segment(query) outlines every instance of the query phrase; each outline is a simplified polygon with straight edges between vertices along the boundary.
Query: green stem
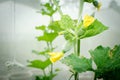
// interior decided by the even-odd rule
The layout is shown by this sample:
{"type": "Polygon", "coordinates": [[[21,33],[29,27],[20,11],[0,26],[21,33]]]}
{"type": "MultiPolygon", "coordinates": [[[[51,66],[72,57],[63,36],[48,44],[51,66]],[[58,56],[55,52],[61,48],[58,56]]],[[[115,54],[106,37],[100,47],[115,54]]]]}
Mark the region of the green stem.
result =
{"type": "Polygon", "coordinates": [[[57,8],[58,11],[61,16],[64,14],[62,12],[59,5],[57,4],[56,0],[53,0],[53,2],[57,8]]]}
{"type": "Polygon", "coordinates": [[[51,76],[53,73],[53,64],[51,64],[51,76]]]}
{"type": "Polygon", "coordinates": [[[79,11],[78,18],[77,27],[82,20],[82,15],[84,3],[84,0],[79,0],[79,11]]]}
{"type": "Polygon", "coordinates": [[[43,73],[46,78],[46,76],[45,69],[44,71],[43,69],[43,73]]]}
{"type": "MultiPolygon", "coordinates": [[[[79,56],[80,56],[80,39],[76,39],[76,55],[79,56]]],[[[75,80],[79,80],[79,73],[77,72],[75,72],[75,76],[74,74],[75,78],[75,80]]]]}
{"type": "MultiPolygon", "coordinates": [[[[49,70],[51,77],[50,75],[50,80],[52,80],[53,70],[53,64],[51,64],[50,67],[50,72],[49,70]]],[[[52,51],[52,43],[51,42],[47,42],[47,46],[50,51],[51,53],[52,51]]]]}
{"type": "MultiPolygon", "coordinates": [[[[50,75],[50,80],[52,80],[53,70],[53,64],[51,64],[50,67],[50,74],[51,76],[50,75]]],[[[51,52],[52,50],[52,42],[49,42],[49,48],[51,52]]],[[[53,21],[53,16],[50,16],[50,23],[54,22],[53,21]]],[[[53,5],[52,0],[49,0],[51,5],[53,6],[54,4],[53,5]]]]}
{"type": "Polygon", "coordinates": [[[80,56],[80,39],[78,39],[77,42],[77,56],[80,56]]]}
{"type": "Polygon", "coordinates": [[[49,42],[45,42],[47,43],[47,48],[50,49],[49,44],[49,42]]]}
{"type": "Polygon", "coordinates": [[[74,75],[73,73],[68,80],[72,80],[71,79],[74,75]]]}
{"type": "Polygon", "coordinates": [[[50,23],[54,22],[53,21],[53,17],[51,15],[50,19],[50,23]]]}
{"type": "Polygon", "coordinates": [[[77,51],[76,46],[76,41],[75,39],[74,50],[75,55],[77,53],[76,49],[77,51]]]}
{"type": "Polygon", "coordinates": [[[75,76],[75,80],[79,80],[79,76],[77,72],[73,75],[75,76]]]}
{"type": "MultiPolygon", "coordinates": [[[[52,80],[53,70],[53,64],[51,64],[50,67],[50,76],[51,74],[50,79],[51,80],[52,80]]],[[[49,48],[52,53],[53,48],[52,50],[52,42],[49,43],[49,48]]],[[[50,23],[54,22],[53,21],[53,16],[50,16],[50,23]]],[[[52,0],[50,0],[51,5],[53,6],[52,0]]]]}
{"type": "Polygon", "coordinates": [[[53,49],[52,42],[50,42],[50,51],[54,50],[53,49]]]}
{"type": "MultiPolygon", "coordinates": [[[[53,64],[51,64],[51,72],[50,70],[51,77],[52,79],[53,71],[53,64]]],[[[52,45],[52,42],[50,42],[50,51],[53,51],[52,47],[53,49],[52,45]]]]}
{"type": "Polygon", "coordinates": [[[49,0],[50,4],[53,6],[52,0],[49,0]]]}
{"type": "MultiPolygon", "coordinates": [[[[82,14],[83,10],[84,0],[79,0],[79,15],[77,16],[79,16],[77,24],[78,27],[80,23],[81,23],[82,19],[82,14]]],[[[80,39],[77,39],[76,37],[76,55],[79,56],[80,56],[80,39]]],[[[79,80],[79,73],[77,72],[75,72],[75,76],[74,74],[75,78],[75,80],[79,80]]]]}
{"type": "Polygon", "coordinates": [[[94,80],[97,80],[96,76],[96,72],[95,75],[94,80]]]}

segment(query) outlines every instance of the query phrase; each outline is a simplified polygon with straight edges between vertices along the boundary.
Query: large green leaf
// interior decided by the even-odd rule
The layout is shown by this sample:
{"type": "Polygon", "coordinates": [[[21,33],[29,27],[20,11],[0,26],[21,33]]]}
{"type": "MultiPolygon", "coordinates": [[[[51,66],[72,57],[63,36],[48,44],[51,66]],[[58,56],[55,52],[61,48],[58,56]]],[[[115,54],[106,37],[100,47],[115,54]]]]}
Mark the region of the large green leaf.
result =
{"type": "Polygon", "coordinates": [[[74,20],[71,19],[70,16],[66,15],[63,15],[61,18],[60,22],[60,26],[62,29],[66,29],[65,30],[74,28],[75,26],[74,20]]]}
{"type": "Polygon", "coordinates": [[[92,58],[94,61],[97,67],[96,71],[95,69],[96,75],[98,77],[104,77],[110,75],[108,74],[112,75],[110,74],[114,75],[112,74],[116,75],[115,74],[117,75],[117,71],[115,70],[120,69],[120,63],[119,65],[120,61],[120,45],[118,46],[116,46],[112,49],[108,48],[110,47],[105,47],[99,46],[93,50],[91,50],[89,51],[92,57],[92,58]]]}
{"type": "Polygon", "coordinates": [[[105,72],[109,71],[109,69],[108,68],[111,63],[111,61],[108,53],[110,52],[110,48],[109,47],[105,47],[99,46],[94,50],[91,50],[89,51],[91,55],[93,60],[95,63],[97,67],[97,69],[95,71],[96,77],[102,77],[105,72]]]}
{"type": "Polygon", "coordinates": [[[50,59],[48,59],[44,61],[40,60],[35,60],[29,62],[31,63],[27,66],[31,67],[41,69],[43,70],[51,64],[51,63],[50,59]]]}
{"type": "Polygon", "coordinates": [[[86,28],[84,33],[81,37],[80,35],[81,40],[82,38],[91,37],[101,33],[102,32],[108,29],[108,27],[107,27],[97,20],[95,20],[87,29],[86,28]]]}
{"type": "Polygon", "coordinates": [[[91,50],[89,51],[92,57],[92,58],[97,66],[97,68],[102,68],[106,66],[106,64],[107,64],[111,63],[109,62],[110,58],[108,52],[109,54],[110,49],[111,48],[107,47],[98,46],[95,50],[91,50]]]}
{"type": "Polygon", "coordinates": [[[82,73],[80,72],[84,72],[92,69],[92,60],[90,59],[88,59],[84,57],[79,58],[79,57],[73,54],[72,54],[68,56],[63,59],[62,62],[71,67],[74,71],[82,73]]]}
{"type": "Polygon", "coordinates": [[[52,42],[58,35],[59,34],[55,32],[47,33],[49,32],[44,32],[44,35],[42,36],[37,37],[38,41],[43,41],[52,42]]]}

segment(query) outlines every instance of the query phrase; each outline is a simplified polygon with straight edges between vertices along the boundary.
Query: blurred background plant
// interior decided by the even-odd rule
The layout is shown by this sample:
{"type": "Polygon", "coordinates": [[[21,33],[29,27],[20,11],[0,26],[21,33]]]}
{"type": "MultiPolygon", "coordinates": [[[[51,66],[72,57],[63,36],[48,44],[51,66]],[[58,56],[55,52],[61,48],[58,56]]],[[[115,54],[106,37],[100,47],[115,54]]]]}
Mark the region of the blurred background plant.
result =
{"type": "MultiPolygon", "coordinates": [[[[38,55],[39,56],[41,56],[45,58],[43,61],[42,59],[29,61],[30,64],[28,66],[30,67],[37,68],[43,71],[43,75],[37,76],[36,75],[36,80],[52,80],[57,74],[56,72],[60,70],[58,69],[53,69],[53,63],[60,59],[63,55],[63,53],[61,52],[53,52],[56,47],[53,46],[53,43],[54,39],[58,37],[58,35],[59,37],[58,32],[62,30],[61,29],[57,21],[54,21],[52,15],[53,17],[53,14],[57,11],[57,7],[55,7],[55,5],[51,2],[53,1],[49,0],[49,2],[43,3],[40,4],[41,10],[37,12],[39,13],[43,15],[43,16],[46,15],[50,18],[50,22],[48,26],[44,25],[38,26],[36,26],[36,30],[38,30],[42,31],[43,35],[41,35],[37,37],[36,37],[39,42],[44,41],[45,41],[45,42],[47,46],[48,47],[45,47],[43,51],[39,51],[33,50],[32,52],[38,55]],[[45,69],[47,69],[48,67],[49,71],[45,69]]],[[[58,4],[59,2],[60,1],[55,2],[58,4]]]]}

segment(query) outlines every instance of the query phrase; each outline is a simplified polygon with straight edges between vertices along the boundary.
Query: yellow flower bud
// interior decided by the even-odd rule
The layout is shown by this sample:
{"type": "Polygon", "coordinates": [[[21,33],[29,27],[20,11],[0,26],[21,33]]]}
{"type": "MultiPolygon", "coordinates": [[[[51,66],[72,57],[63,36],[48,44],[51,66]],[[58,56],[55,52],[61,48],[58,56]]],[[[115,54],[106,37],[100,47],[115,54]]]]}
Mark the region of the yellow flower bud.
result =
{"type": "Polygon", "coordinates": [[[52,52],[48,54],[52,57],[50,57],[50,61],[53,63],[59,60],[60,60],[61,56],[62,58],[64,54],[62,53],[64,52],[52,52]]]}
{"type": "Polygon", "coordinates": [[[64,34],[64,31],[62,31],[57,34],[62,35],[64,34]]]}
{"type": "Polygon", "coordinates": [[[97,9],[99,11],[102,5],[101,2],[99,2],[95,0],[93,3],[93,4],[97,9]]]}
{"type": "Polygon", "coordinates": [[[55,56],[57,54],[55,52],[54,52],[47,53],[51,56],[55,56]]]}
{"type": "Polygon", "coordinates": [[[95,19],[94,18],[94,17],[87,15],[85,15],[83,22],[83,26],[86,28],[93,23],[95,19]]]}
{"type": "Polygon", "coordinates": [[[97,10],[99,11],[102,5],[101,3],[98,3],[97,10]]]}
{"type": "Polygon", "coordinates": [[[113,58],[113,53],[111,49],[109,53],[110,54],[108,54],[111,59],[113,58]]]}

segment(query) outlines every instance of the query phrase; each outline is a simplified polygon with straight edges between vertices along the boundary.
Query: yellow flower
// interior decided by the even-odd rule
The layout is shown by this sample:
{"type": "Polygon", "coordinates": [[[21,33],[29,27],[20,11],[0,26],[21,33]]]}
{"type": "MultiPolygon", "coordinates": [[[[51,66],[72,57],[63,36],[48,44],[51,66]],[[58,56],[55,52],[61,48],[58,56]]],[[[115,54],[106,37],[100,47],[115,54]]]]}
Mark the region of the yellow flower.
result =
{"type": "Polygon", "coordinates": [[[83,22],[83,26],[86,28],[94,22],[95,18],[91,16],[87,15],[85,15],[83,22]]]}
{"type": "Polygon", "coordinates": [[[52,53],[48,53],[51,57],[50,56],[50,61],[53,63],[59,60],[60,60],[61,56],[62,58],[64,54],[62,53],[64,52],[50,52],[52,53]]]}

